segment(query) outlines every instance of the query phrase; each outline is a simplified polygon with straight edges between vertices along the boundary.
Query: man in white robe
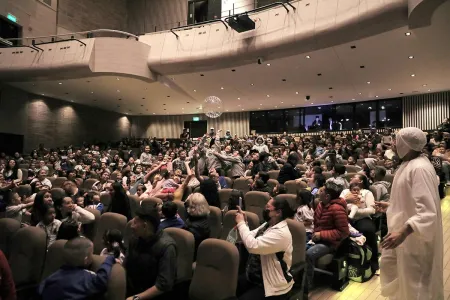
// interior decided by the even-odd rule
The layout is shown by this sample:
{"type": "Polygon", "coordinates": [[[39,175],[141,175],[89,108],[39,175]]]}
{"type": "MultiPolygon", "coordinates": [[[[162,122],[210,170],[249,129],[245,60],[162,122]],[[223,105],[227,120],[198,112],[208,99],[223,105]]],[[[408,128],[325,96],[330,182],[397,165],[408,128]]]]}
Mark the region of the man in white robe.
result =
{"type": "Polygon", "coordinates": [[[442,221],[438,188],[439,183],[433,166],[427,158],[421,155],[421,151],[426,144],[426,137],[424,132],[417,128],[404,128],[397,133],[396,148],[398,155],[403,161],[394,178],[390,202],[387,212],[388,226],[389,233],[384,239],[382,243],[383,248],[380,266],[381,274],[381,294],[391,300],[437,300],[444,299],[443,286],[443,238],[442,221]]]}

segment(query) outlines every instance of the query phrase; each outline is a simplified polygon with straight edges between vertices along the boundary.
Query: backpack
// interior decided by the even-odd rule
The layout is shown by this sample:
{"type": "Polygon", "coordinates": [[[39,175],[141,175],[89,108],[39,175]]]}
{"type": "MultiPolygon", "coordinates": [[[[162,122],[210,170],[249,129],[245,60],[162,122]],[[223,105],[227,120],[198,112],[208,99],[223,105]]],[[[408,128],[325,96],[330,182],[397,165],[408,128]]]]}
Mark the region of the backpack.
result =
{"type": "Polygon", "coordinates": [[[369,246],[365,245],[361,246],[351,240],[349,247],[348,262],[348,277],[349,279],[360,283],[368,281],[372,277],[371,260],[372,255],[372,251],[369,246]]]}

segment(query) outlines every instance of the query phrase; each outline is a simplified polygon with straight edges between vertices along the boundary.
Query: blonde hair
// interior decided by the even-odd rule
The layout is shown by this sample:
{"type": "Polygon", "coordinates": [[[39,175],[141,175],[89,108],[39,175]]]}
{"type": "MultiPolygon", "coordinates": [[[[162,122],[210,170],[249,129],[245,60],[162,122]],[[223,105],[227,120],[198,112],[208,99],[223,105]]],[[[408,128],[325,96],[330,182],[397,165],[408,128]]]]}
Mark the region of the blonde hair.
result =
{"type": "Polygon", "coordinates": [[[210,211],[208,202],[207,201],[204,196],[200,193],[195,193],[190,195],[186,201],[188,202],[187,213],[191,216],[198,217],[205,216],[209,215],[210,211]]]}

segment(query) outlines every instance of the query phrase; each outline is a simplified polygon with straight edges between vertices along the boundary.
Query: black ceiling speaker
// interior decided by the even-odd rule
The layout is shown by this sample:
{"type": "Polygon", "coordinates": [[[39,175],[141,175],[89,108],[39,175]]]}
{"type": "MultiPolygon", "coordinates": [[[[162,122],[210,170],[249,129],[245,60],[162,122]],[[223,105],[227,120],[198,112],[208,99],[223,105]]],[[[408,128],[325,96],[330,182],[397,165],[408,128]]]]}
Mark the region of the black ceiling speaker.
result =
{"type": "Polygon", "coordinates": [[[247,14],[243,14],[241,15],[231,16],[231,17],[227,19],[227,22],[231,28],[240,33],[255,29],[255,23],[252,19],[251,20],[247,14]]]}

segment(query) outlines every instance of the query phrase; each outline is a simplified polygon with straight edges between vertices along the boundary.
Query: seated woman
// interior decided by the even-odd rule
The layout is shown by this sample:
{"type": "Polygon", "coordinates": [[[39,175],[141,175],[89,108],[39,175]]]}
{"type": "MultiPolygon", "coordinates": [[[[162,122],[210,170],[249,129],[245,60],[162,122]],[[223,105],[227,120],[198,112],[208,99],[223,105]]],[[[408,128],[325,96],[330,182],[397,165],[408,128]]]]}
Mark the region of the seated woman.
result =
{"type": "Polygon", "coordinates": [[[194,235],[195,241],[195,249],[194,260],[196,259],[197,251],[198,247],[202,241],[210,237],[209,213],[210,213],[209,207],[208,203],[203,195],[199,193],[194,193],[188,197],[185,203],[187,216],[186,225],[186,230],[190,231],[194,235]]]}
{"type": "Polygon", "coordinates": [[[284,300],[288,299],[288,295],[292,288],[294,283],[293,277],[288,273],[291,267],[293,246],[292,245],[292,236],[285,220],[294,216],[294,212],[286,199],[275,199],[271,198],[267,204],[263,213],[265,223],[255,230],[251,231],[245,221],[245,217],[244,213],[240,208],[236,216],[236,222],[242,242],[250,254],[247,263],[246,274],[240,276],[238,283],[237,296],[239,300],[262,300],[267,298],[284,300]]]}
{"type": "Polygon", "coordinates": [[[77,221],[82,224],[87,224],[91,223],[95,221],[95,215],[90,212],[73,203],[72,198],[68,197],[64,197],[61,203],[55,203],[56,213],[56,218],[63,222],[71,218],[77,221]]]}
{"type": "Polygon", "coordinates": [[[358,208],[351,221],[351,225],[365,236],[367,244],[372,249],[372,257],[371,261],[373,274],[379,269],[378,256],[378,248],[375,223],[372,221],[371,217],[375,212],[375,200],[373,195],[369,188],[368,178],[363,173],[357,173],[351,180],[349,185],[358,184],[360,189],[359,193],[353,193],[348,189],[343,190],[339,198],[345,199],[348,204],[357,204],[358,208]]]}
{"type": "Polygon", "coordinates": [[[32,208],[31,220],[30,224],[31,226],[35,226],[40,222],[41,222],[45,214],[46,210],[44,206],[47,204],[53,204],[52,196],[50,192],[51,191],[45,191],[45,190],[37,193],[34,200],[32,208]]]}

